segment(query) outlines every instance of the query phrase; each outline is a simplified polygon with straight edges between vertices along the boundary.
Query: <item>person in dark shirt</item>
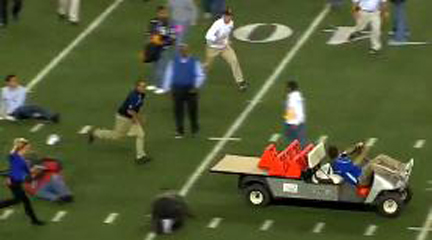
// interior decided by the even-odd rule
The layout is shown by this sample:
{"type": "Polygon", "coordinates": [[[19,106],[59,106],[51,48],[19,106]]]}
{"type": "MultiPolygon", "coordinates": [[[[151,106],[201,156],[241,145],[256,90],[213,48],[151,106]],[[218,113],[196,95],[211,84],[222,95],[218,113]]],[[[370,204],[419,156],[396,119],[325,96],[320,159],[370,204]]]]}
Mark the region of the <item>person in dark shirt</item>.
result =
{"type": "Polygon", "coordinates": [[[162,194],[158,195],[152,204],[152,211],[151,218],[153,231],[157,234],[170,234],[184,226],[185,221],[188,217],[192,217],[190,210],[186,202],[183,197],[173,191],[169,191],[162,194]]]}
{"type": "MultiPolygon", "coordinates": [[[[8,23],[8,14],[9,8],[8,4],[9,0],[0,0],[0,27],[5,27],[8,23]]],[[[21,11],[22,7],[22,0],[13,0],[12,13],[13,18],[14,20],[18,20],[19,19],[19,15],[21,11]]]]}
{"type": "Polygon", "coordinates": [[[143,122],[139,114],[139,112],[143,105],[145,98],[146,83],[143,81],[138,81],[136,84],[135,89],[130,92],[126,99],[121,105],[116,114],[115,121],[115,125],[113,130],[100,129],[96,128],[94,131],[90,131],[88,140],[91,144],[96,138],[102,139],[117,140],[126,136],[136,136],[136,162],[141,164],[150,161],[150,157],[146,153],[144,149],[144,137],[145,135],[143,127],[143,122]]]}
{"type": "Polygon", "coordinates": [[[150,38],[149,43],[145,46],[144,55],[144,62],[148,63],[153,62],[154,64],[153,76],[151,78],[151,85],[147,86],[147,90],[154,91],[157,93],[161,93],[164,91],[160,87],[167,63],[170,57],[171,53],[170,47],[174,45],[175,41],[175,30],[174,26],[170,22],[168,9],[164,6],[159,6],[157,9],[157,17],[150,20],[150,23],[148,29],[147,34],[150,38]]]}
{"type": "Polygon", "coordinates": [[[0,209],[9,207],[16,204],[23,203],[26,215],[30,218],[33,225],[44,225],[44,222],[40,221],[37,217],[34,211],[29,198],[27,196],[24,190],[23,185],[26,180],[31,177],[29,166],[23,156],[29,151],[31,146],[28,140],[22,138],[14,139],[14,146],[12,150],[9,155],[9,160],[10,168],[8,176],[8,185],[13,195],[12,199],[5,200],[0,202],[0,209]]]}

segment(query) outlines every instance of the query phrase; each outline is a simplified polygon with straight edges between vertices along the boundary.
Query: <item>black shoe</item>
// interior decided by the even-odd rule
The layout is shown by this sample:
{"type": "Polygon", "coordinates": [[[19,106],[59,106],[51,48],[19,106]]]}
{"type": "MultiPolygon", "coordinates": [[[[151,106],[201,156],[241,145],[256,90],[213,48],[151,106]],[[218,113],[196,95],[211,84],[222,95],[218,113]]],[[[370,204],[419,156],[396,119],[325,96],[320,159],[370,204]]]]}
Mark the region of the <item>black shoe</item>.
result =
{"type": "Polygon", "coordinates": [[[243,92],[246,91],[249,85],[248,82],[244,81],[238,83],[238,87],[239,91],[243,92]]]}
{"type": "Polygon", "coordinates": [[[38,226],[44,226],[46,223],[43,221],[38,220],[34,220],[30,223],[33,225],[38,226]]]}
{"type": "Polygon", "coordinates": [[[95,140],[94,131],[93,129],[91,130],[87,133],[87,139],[89,144],[92,144],[95,140]]]}
{"type": "Polygon", "coordinates": [[[139,165],[144,164],[150,162],[152,160],[149,156],[145,155],[145,156],[138,158],[135,159],[136,164],[141,164],[139,165]]]}

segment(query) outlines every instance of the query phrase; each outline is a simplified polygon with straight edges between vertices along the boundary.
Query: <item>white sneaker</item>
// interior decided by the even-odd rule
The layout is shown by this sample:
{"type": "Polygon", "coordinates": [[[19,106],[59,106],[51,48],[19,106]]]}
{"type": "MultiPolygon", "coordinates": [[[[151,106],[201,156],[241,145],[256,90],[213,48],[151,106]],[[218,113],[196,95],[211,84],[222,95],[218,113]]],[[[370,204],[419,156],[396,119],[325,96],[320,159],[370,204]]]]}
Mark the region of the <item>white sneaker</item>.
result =
{"type": "Polygon", "coordinates": [[[146,87],[146,90],[153,91],[157,89],[157,87],[153,85],[150,85],[146,87]]]}
{"type": "Polygon", "coordinates": [[[156,88],[154,92],[156,94],[160,95],[166,93],[166,91],[164,89],[160,88],[156,88]]]}

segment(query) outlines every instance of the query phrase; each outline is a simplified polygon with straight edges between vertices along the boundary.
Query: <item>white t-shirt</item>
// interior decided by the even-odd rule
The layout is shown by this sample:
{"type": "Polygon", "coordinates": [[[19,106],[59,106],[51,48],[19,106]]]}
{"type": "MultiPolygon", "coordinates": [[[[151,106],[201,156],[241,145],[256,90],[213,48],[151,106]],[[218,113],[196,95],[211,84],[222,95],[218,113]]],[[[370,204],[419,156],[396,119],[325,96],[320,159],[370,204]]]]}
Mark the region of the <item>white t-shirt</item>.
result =
{"type": "Polygon", "coordinates": [[[297,125],[301,124],[305,122],[305,118],[304,103],[303,98],[300,92],[298,91],[294,91],[289,93],[288,94],[286,102],[286,106],[285,121],[288,124],[297,125]]]}
{"type": "Polygon", "coordinates": [[[1,90],[1,100],[0,98],[1,103],[0,104],[6,113],[7,114],[11,114],[18,108],[23,106],[25,102],[26,98],[26,88],[22,86],[18,86],[17,88],[3,87],[1,90]]]}
{"type": "Polygon", "coordinates": [[[232,31],[234,27],[234,23],[235,22],[231,21],[227,25],[224,21],[223,17],[214,22],[207,32],[205,37],[208,45],[209,47],[219,49],[223,49],[227,47],[229,43],[229,38],[232,31]]]}
{"type": "Polygon", "coordinates": [[[381,4],[386,2],[388,0],[353,0],[353,2],[359,5],[361,9],[362,10],[370,12],[375,12],[381,10],[380,8],[381,4]]]}

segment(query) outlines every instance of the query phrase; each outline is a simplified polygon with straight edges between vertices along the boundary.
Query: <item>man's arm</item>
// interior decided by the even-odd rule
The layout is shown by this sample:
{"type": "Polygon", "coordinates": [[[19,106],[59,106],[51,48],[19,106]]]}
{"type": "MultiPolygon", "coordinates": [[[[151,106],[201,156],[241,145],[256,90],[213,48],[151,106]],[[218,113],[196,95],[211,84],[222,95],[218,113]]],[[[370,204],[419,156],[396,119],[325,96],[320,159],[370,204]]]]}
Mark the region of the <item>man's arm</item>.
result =
{"type": "Polygon", "coordinates": [[[206,77],[206,76],[201,63],[197,59],[195,68],[196,74],[195,88],[200,88],[204,82],[206,77]]]}
{"type": "Polygon", "coordinates": [[[170,61],[166,69],[165,75],[164,77],[163,86],[162,88],[166,91],[172,90],[171,89],[172,82],[173,70],[173,61],[170,61]]]}
{"type": "Polygon", "coordinates": [[[212,25],[207,32],[205,37],[207,41],[214,42],[216,42],[218,38],[217,35],[217,29],[218,31],[217,21],[215,21],[212,25]]]}
{"type": "Polygon", "coordinates": [[[128,115],[129,113],[132,117],[132,120],[133,122],[142,126],[143,124],[143,122],[141,118],[135,110],[133,110],[129,109],[128,111],[127,109],[128,115]]]}

